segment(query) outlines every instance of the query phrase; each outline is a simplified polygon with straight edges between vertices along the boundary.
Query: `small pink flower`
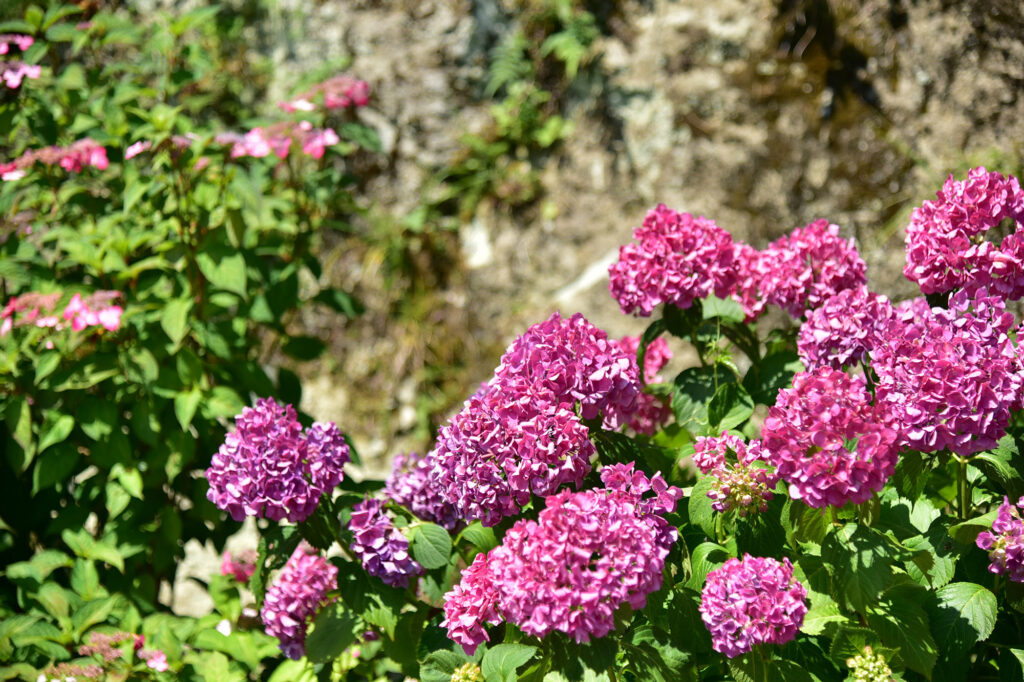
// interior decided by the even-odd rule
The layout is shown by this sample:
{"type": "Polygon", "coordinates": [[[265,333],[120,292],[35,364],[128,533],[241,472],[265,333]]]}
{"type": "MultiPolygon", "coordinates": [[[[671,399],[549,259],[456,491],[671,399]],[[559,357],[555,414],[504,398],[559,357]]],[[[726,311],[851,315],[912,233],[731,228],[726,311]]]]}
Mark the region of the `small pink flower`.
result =
{"type": "Polygon", "coordinates": [[[147,140],[140,140],[130,145],[126,150],[124,156],[125,160],[129,160],[141,153],[149,150],[152,146],[152,142],[147,140]]]}
{"type": "Polygon", "coordinates": [[[147,666],[152,669],[159,672],[166,672],[169,668],[165,652],[158,650],[143,650],[139,652],[139,657],[146,661],[147,666]]]}
{"type": "Polygon", "coordinates": [[[333,129],[328,128],[321,130],[316,130],[312,131],[306,136],[302,146],[302,151],[316,159],[322,158],[325,152],[325,148],[336,144],[341,140],[333,129]]]}
{"type": "Polygon", "coordinates": [[[100,310],[97,314],[98,323],[104,327],[107,331],[114,331],[118,329],[120,325],[123,309],[119,306],[111,306],[100,310]]]}
{"type": "Polygon", "coordinates": [[[300,98],[286,102],[281,102],[278,106],[285,111],[289,113],[293,113],[297,111],[310,112],[315,110],[315,104],[307,99],[300,98]]]}

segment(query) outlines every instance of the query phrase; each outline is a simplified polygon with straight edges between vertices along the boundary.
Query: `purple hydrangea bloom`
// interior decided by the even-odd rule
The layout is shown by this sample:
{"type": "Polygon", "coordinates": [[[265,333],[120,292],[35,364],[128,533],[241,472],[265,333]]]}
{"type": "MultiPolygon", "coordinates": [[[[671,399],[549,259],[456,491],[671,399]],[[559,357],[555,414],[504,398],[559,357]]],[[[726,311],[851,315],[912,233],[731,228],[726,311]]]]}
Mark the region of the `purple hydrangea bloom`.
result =
{"type": "Polygon", "coordinates": [[[343,465],[350,460],[349,449],[335,424],[316,423],[304,434],[291,405],[281,406],[271,398],[257,399],[255,408],[246,407],[236,418],[236,430],[227,435],[224,443],[213,457],[206,474],[209,483],[208,498],[219,508],[229,512],[235,521],[242,521],[246,515],[276,520],[303,521],[314,511],[322,495],[334,489],[343,478],[343,465]]]}
{"type": "Polygon", "coordinates": [[[267,591],[261,613],[266,633],[279,639],[282,652],[289,658],[297,660],[305,655],[305,644],[306,632],[309,622],[321,607],[328,603],[327,593],[337,588],[337,567],[328,562],[311,547],[303,542],[296,549],[281,572],[267,591]]]}
{"type": "Polygon", "coordinates": [[[409,583],[409,578],[423,573],[422,567],[411,558],[409,551],[409,541],[395,526],[384,510],[384,501],[377,499],[368,498],[354,505],[348,527],[353,536],[350,548],[360,559],[363,566],[370,575],[378,577],[388,585],[405,588],[409,583]]]}
{"type": "Polygon", "coordinates": [[[848,502],[861,503],[882,488],[895,469],[899,446],[896,431],[886,424],[886,415],[872,404],[872,398],[862,377],[853,377],[829,367],[822,367],[810,372],[796,374],[792,388],[781,390],[762,427],[762,440],[769,462],[775,466],[778,476],[789,484],[790,496],[816,508],[827,506],[841,507],[848,502]]]}
{"type": "Polygon", "coordinates": [[[742,559],[731,558],[719,568],[709,573],[703,590],[700,611],[704,622],[711,634],[713,649],[731,658],[750,652],[754,646],[765,643],[784,644],[794,639],[807,612],[805,587],[793,577],[793,566],[787,558],[782,563],[772,558],[753,557],[746,553],[742,559]]]}
{"type": "Polygon", "coordinates": [[[991,562],[989,568],[990,572],[997,574],[1006,574],[1009,581],[1024,582],[1024,522],[1018,509],[1024,509],[1024,497],[1019,498],[1016,507],[1010,503],[1008,498],[1004,497],[1004,502],[1000,505],[991,532],[985,531],[978,535],[976,543],[979,548],[988,551],[991,562]]]}
{"type": "Polygon", "coordinates": [[[694,300],[705,298],[712,294],[724,298],[733,291],[737,275],[734,261],[734,244],[730,234],[708,219],[674,211],[662,203],[647,214],[642,226],[634,229],[635,242],[620,247],[619,260],[610,267],[610,290],[624,313],[647,317],[660,303],[668,303],[683,309],[691,307],[694,300]]]}
{"type": "Polygon", "coordinates": [[[460,585],[446,595],[444,627],[449,629],[449,636],[470,653],[488,637],[483,625],[508,620],[528,634],[541,637],[557,629],[582,643],[605,635],[614,628],[614,612],[625,602],[635,609],[643,608],[648,594],[660,588],[664,561],[678,534],[660,515],[673,510],[682,492],[667,485],[659,474],[650,479],[630,465],[609,466],[601,472],[607,488],[577,492],[566,491],[549,497],[537,520],[519,520],[506,534],[502,543],[464,572],[460,585]]]}
{"type": "Polygon", "coordinates": [[[809,370],[822,365],[838,369],[867,360],[869,352],[877,346],[889,322],[895,315],[892,305],[885,296],[872,293],[865,286],[842,291],[824,301],[821,306],[812,311],[800,329],[798,340],[798,350],[801,361],[809,370]]]}
{"type": "Polygon", "coordinates": [[[725,512],[735,508],[740,516],[746,516],[749,512],[767,511],[769,501],[773,499],[778,476],[774,469],[758,466],[768,464],[760,441],[754,440],[747,443],[737,436],[723,432],[720,437],[697,437],[693,462],[704,474],[714,477],[714,487],[706,494],[712,501],[714,511],[725,512]]]}
{"type": "Polygon", "coordinates": [[[383,493],[385,497],[407,508],[419,518],[438,524],[450,531],[455,528],[459,520],[458,513],[453,505],[445,501],[430,475],[437,452],[431,451],[422,456],[417,453],[398,454],[393,461],[391,474],[387,478],[383,493]]]}

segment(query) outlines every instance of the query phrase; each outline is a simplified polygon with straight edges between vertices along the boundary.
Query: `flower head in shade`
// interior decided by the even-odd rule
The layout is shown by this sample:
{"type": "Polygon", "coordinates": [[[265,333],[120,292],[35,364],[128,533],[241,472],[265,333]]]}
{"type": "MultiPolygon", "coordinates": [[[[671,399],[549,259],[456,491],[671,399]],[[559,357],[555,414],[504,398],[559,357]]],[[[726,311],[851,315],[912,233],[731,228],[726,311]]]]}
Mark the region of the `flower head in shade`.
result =
{"type": "Polygon", "coordinates": [[[256,550],[249,550],[238,553],[233,553],[226,551],[222,554],[222,561],[220,569],[220,575],[231,576],[237,581],[243,583],[248,581],[255,571],[258,556],[256,550]]]}
{"type": "Polygon", "coordinates": [[[388,476],[384,489],[384,496],[410,510],[419,518],[438,524],[449,530],[453,530],[459,521],[458,513],[454,506],[446,501],[437,488],[430,474],[432,470],[436,452],[432,451],[423,456],[413,453],[395,456],[392,466],[392,473],[388,476]]]}
{"type": "Polygon", "coordinates": [[[862,503],[882,487],[894,471],[899,448],[896,431],[886,424],[884,412],[872,405],[872,398],[862,377],[852,377],[828,366],[795,375],[792,388],[781,390],[762,427],[762,442],[769,462],[776,467],[777,476],[788,483],[791,497],[802,500],[811,507],[842,506],[849,502],[862,503]]]}
{"type": "Polygon", "coordinates": [[[734,264],[734,245],[731,235],[706,218],[677,212],[661,204],[648,213],[641,227],[634,229],[634,242],[620,247],[619,260],[610,267],[610,290],[624,313],[647,317],[660,304],[669,303],[683,309],[690,307],[696,299],[706,298],[712,293],[720,297],[727,297],[734,288],[737,273],[734,264]]]}
{"type": "Polygon", "coordinates": [[[815,309],[827,299],[840,291],[866,285],[866,265],[859,255],[852,239],[846,240],[839,237],[839,227],[821,218],[773,242],[761,252],[756,265],[758,286],[765,302],[784,308],[796,319],[804,318],[808,308],[815,309]]]}
{"type": "Polygon", "coordinates": [[[247,515],[276,520],[303,521],[314,511],[322,495],[336,487],[343,477],[343,465],[349,461],[349,449],[335,424],[315,424],[304,434],[291,405],[281,406],[271,398],[257,399],[255,408],[246,407],[236,419],[236,430],[226,436],[224,443],[213,457],[206,474],[209,482],[208,498],[239,522],[247,515]]]}
{"type": "MultiPolygon", "coordinates": [[[[935,201],[926,201],[912,212],[906,235],[906,259],[905,276],[919,285],[924,293],[946,292],[963,286],[971,290],[982,286],[1001,293],[1017,291],[1021,283],[1015,282],[1013,256],[1019,249],[1018,236],[1007,245],[1007,253],[1002,255],[1000,246],[980,239],[980,235],[1009,218],[1020,224],[1024,217],[1024,195],[1017,179],[978,167],[969,172],[966,180],[960,181],[949,175],[935,201]]],[[[1020,297],[1023,289],[1012,298],[1020,297]]]]}
{"type": "Polygon", "coordinates": [[[773,490],[778,480],[777,472],[767,467],[767,460],[760,441],[754,440],[748,443],[736,436],[723,432],[720,437],[697,437],[693,462],[703,473],[714,477],[714,487],[706,494],[712,501],[712,509],[723,512],[735,509],[741,517],[751,512],[768,511],[768,502],[774,498],[773,490]]]}
{"type": "Polygon", "coordinates": [[[713,649],[731,658],[750,652],[755,645],[767,643],[784,644],[794,639],[807,612],[805,587],[794,578],[792,564],[785,558],[782,563],[772,558],[753,557],[746,553],[742,559],[731,558],[719,568],[709,573],[703,590],[700,608],[702,619],[711,633],[713,649]]]}
{"type": "Polygon", "coordinates": [[[409,541],[396,527],[384,509],[384,500],[368,498],[354,505],[348,527],[353,536],[351,551],[360,558],[363,566],[370,575],[378,577],[388,585],[399,587],[407,587],[411,576],[420,575],[423,571],[422,567],[412,559],[409,553],[409,541]]]}
{"type": "MultiPolygon", "coordinates": [[[[656,396],[643,392],[638,395],[637,408],[627,419],[626,424],[637,433],[652,435],[672,417],[671,407],[656,396]]],[[[664,338],[660,337],[649,344],[645,352],[644,373],[644,384],[659,383],[665,379],[658,373],[673,356],[664,338]]],[[[627,336],[617,341],[617,345],[625,352],[635,357],[639,347],[640,337],[627,336]]]]}
{"type": "Polygon", "coordinates": [[[976,540],[977,546],[989,553],[990,562],[989,571],[998,574],[1005,574],[1010,581],[1024,582],[1024,523],[1020,510],[1024,509],[1024,497],[1020,498],[1015,507],[1006,497],[1000,506],[991,531],[985,531],[979,534],[976,540]]]}
{"type": "Polygon", "coordinates": [[[1008,335],[1014,321],[1003,300],[980,291],[972,297],[960,290],[949,299],[948,309],[930,309],[922,299],[899,307],[896,316],[887,326],[878,345],[872,352],[872,368],[877,375],[876,400],[884,408],[899,431],[901,442],[923,452],[934,452],[948,449],[962,456],[993,448],[1006,431],[1012,409],[1021,397],[1021,378],[1016,349],[1008,335]]]}
{"type": "Polygon", "coordinates": [[[281,572],[268,589],[261,612],[261,616],[267,634],[279,638],[281,651],[289,658],[297,660],[305,654],[306,633],[309,622],[321,607],[328,603],[327,593],[337,588],[337,567],[327,561],[303,541],[296,549],[281,572]]]}
{"type": "Polygon", "coordinates": [[[464,574],[460,584],[446,595],[444,627],[448,628],[450,637],[470,653],[488,637],[483,625],[508,620],[528,634],[541,637],[557,629],[581,643],[603,636],[614,628],[614,612],[625,602],[635,609],[643,608],[648,594],[660,588],[665,558],[678,535],[660,514],[673,511],[682,491],[669,487],[659,475],[649,479],[630,464],[607,467],[601,474],[607,488],[577,492],[564,491],[548,498],[537,520],[520,520],[507,532],[501,545],[479,557],[464,574]]]}
{"type": "Polygon", "coordinates": [[[844,290],[827,299],[810,313],[800,329],[798,340],[798,350],[802,363],[808,368],[827,366],[838,369],[867,360],[870,351],[878,345],[885,329],[895,314],[892,305],[885,296],[872,293],[865,286],[844,290]]]}

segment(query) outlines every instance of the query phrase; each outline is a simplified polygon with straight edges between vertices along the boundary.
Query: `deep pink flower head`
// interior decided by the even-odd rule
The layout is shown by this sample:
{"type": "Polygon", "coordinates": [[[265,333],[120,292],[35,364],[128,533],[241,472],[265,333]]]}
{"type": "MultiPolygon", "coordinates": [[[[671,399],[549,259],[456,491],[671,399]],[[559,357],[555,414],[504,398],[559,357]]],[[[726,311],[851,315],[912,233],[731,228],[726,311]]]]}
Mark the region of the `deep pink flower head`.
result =
{"type": "Polygon", "coordinates": [[[973,290],[983,286],[1001,294],[1016,293],[1011,298],[1019,298],[1024,291],[1015,280],[1013,256],[1020,250],[1019,236],[1007,243],[1007,253],[1001,256],[999,245],[981,240],[980,235],[1009,217],[1020,224],[1024,217],[1024,195],[1017,179],[978,167],[969,171],[967,179],[960,182],[949,175],[935,201],[926,201],[912,212],[906,235],[906,258],[905,276],[919,285],[924,293],[944,292],[963,287],[973,290]]]}
{"type": "Polygon", "coordinates": [[[766,307],[766,303],[761,293],[760,286],[762,275],[760,264],[762,255],[760,251],[745,243],[735,242],[734,247],[734,264],[737,275],[735,287],[731,295],[733,299],[740,303],[744,310],[746,322],[751,322],[761,315],[766,307]]]}
{"type": "Polygon", "coordinates": [[[804,318],[808,308],[815,309],[833,295],[843,290],[866,285],[866,265],[859,255],[852,239],[846,240],[839,237],[839,227],[820,219],[773,242],[761,252],[756,264],[759,291],[766,302],[784,308],[796,319],[804,318]]]}
{"type": "Polygon", "coordinates": [[[41,67],[38,65],[31,65],[18,61],[10,61],[8,62],[0,62],[0,80],[10,89],[16,89],[20,87],[25,78],[32,80],[37,79],[41,76],[41,67]]]}
{"type": "Polygon", "coordinates": [[[340,143],[340,139],[335,131],[331,128],[321,129],[310,129],[302,129],[304,133],[301,140],[302,152],[316,159],[322,158],[327,147],[340,143]]]}
{"type": "Polygon", "coordinates": [[[821,367],[809,372],[796,374],[792,388],[781,390],[762,427],[762,442],[769,462],[776,467],[778,476],[789,484],[790,496],[816,508],[828,506],[840,507],[849,502],[862,503],[882,487],[894,471],[899,447],[896,431],[885,423],[885,414],[873,405],[863,377],[853,377],[829,367],[821,367]]]}
{"type": "Polygon", "coordinates": [[[221,575],[231,576],[237,581],[243,583],[248,581],[255,571],[258,556],[255,550],[248,550],[243,552],[233,554],[227,551],[223,552],[220,570],[221,575]]]}
{"type": "Polygon", "coordinates": [[[445,501],[430,475],[436,458],[436,451],[432,451],[422,456],[416,453],[400,454],[393,461],[391,474],[387,478],[383,493],[385,497],[405,507],[418,517],[452,530],[456,527],[459,518],[458,513],[453,505],[445,501]]]}
{"type": "Polygon", "coordinates": [[[22,52],[26,51],[35,42],[32,36],[21,34],[0,34],[0,55],[5,55],[9,53],[11,46],[15,46],[22,52]]]}
{"type": "Polygon", "coordinates": [[[292,100],[278,103],[283,110],[291,113],[299,111],[306,112],[314,111],[317,107],[316,103],[319,96],[323,95],[323,104],[326,109],[351,108],[363,107],[368,104],[370,91],[367,82],[346,75],[338,75],[315,85],[308,90],[295,96],[292,100]]]}
{"type": "Polygon", "coordinates": [[[90,138],[84,138],[65,148],[53,148],[59,155],[59,165],[68,172],[78,173],[88,166],[92,166],[103,171],[109,166],[105,148],[90,138]]]}
{"type": "Polygon", "coordinates": [[[750,652],[755,645],[767,643],[784,644],[794,639],[807,612],[805,587],[794,577],[792,564],[785,557],[781,563],[773,558],[753,557],[746,553],[742,559],[731,558],[719,568],[709,573],[702,593],[701,616],[711,635],[713,649],[731,658],[750,652]]]}
{"type": "Polygon", "coordinates": [[[126,161],[131,159],[140,154],[152,148],[152,142],[148,140],[141,140],[131,144],[125,151],[124,158],[126,161]]]}
{"type": "Polygon", "coordinates": [[[712,508],[722,513],[735,508],[740,516],[745,516],[750,512],[767,511],[769,502],[774,496],[773,492],[779,477],[774,470],[761,465],[767,465],[767,460],[760,441],[754,440],[747,443],[742,438],[723,432],[720,437],[697,437],[693,461],[702,473],[715,477],[714,487],[706,494],[712,501],[712,508]]]}
{"type": "Polygon", "coordinates": [[[985,531],[978,535],[976,543],[979,548],[988,551],[991,562],[989,568],[990,572],[997,574],[1006,574],[1009,581],[1024,582],[1024,524],[1019,509],[1024,509],[1024,497],[1020,498],[1015,506],[1010,503],[1008,498],[1004,497],[1004,502],[999,508],[991,532],[985,531]]]}
{"type": "Polygon", "coordinates": [[[935,452],[947,449],[963,456],[993,448],[1006,431],[1011,411],[1021,398],[1021,378],[1016,349],[1007,335],[1014,321],[1003,300],[980,291],[973,297],[959,290],[949,300],[949,308],[929,310],[923,299],[900,307],[871,355],[873,369],[877,375],[876,400],[886,411],[898,430],[902,443],[923,452],[935,452]]]}
{"type": "MultiPolygon", "coordinates": [[[[627,425],[637,433],[652,435],[672,417],[672,411],[665,401],[653,395],[642,392],[638,395],[637,409],[627,419],[627,425]]],[[[649,344],[645,352],[644,373],[644,384],[659,383],[665,380],[658,373],[673,356],[665,339],[660,337],[649,344]]],[[[640,337],[626,336],[616,342],[619,348],[635,358],[639,347],[640,337]]]]}
{"type": "Polygon", "coordinates": [[[289,658],[296,660],[305,655],[305,641],[308,624],[322,606],[328,603],[327,593],[337,588],[337,567],[327,561],[303,541],[296,549],[281,572],[267,591],[261,612],[266,634],[279,638],[281,651],[289,658]]]}
{"type": "Polygon", "coordinates": [[[583,643],[614,630],[614,612],[625,602],[635,609],[643,608],[648,594],[660,589],[665,559],[678,534],[660,515],[673,510],[682,492],[667,485],[659,474],[649,479],[630,464],[607,467],[601,473],[607,488],[577,492],[564,491],[548,498],[537,520],[520,520],[507,532],[501,545],[477,560],[463,575],[462,583],[446,595],[444,627],[448,628],[450,637],[471,653],[487,636],[483,626],[503,619],[513,623],[524,632],[541,638],[556,629],[583,643]]]}
{"type": "Polygon", "coordinates": [[[236,418],[236,430],[226,436],[224,443],[213,457],[206,474],[209,483],[208,498],[219,508],[229,512],[234,520],[241,521],[246,515],[275,520],[303,521],[314,511],[322,495],[334,489],[343,479],[343,465],[350,460],[349,449],[342,435],[334,424],[315,423],[304,434],[291,405],[281,406],[271,398],[260,398],[254,408],[246,407],[236,418]]]}
{"type": "Polygon", "coordinates": [[[647,317],[660,303],[668,303],[683,309],[690,307],[695,299],[701,299],[713,294],[723,298],[729,295],[735,286],[737,274],[734,264],[734,245],[731,235],[708,219],[674,211],[662,203],[647,214],[642,226],[635,229],[633,236],[635,241],[620,248],[619,260],[610,267],[610,290],[624,313],[647,317]]]}
{"type": "Polygon", "coordinates": [[[363,566],[370,575],[378,577],[387,584],[398,587],[407,587],[410,577],[422,574],[423,568],[411,558],[409,552],[409,541],[395,526],[384,510],[384,500],[368,498],[354,505],[348,527],[354,536],[350,547],[353,553],[360,558],[363,566]]]}
{"type": "Polygon", "coordinates": [[[869,352],[878,345],[886,328],[895,315],[892,305],[885,296],[870,292],[865,286],[844,290],[827,299],[810,313],[800,329],[797,343],[800,360],[809,370],[822,365],[838,369],[867,360],[869,352]]]}

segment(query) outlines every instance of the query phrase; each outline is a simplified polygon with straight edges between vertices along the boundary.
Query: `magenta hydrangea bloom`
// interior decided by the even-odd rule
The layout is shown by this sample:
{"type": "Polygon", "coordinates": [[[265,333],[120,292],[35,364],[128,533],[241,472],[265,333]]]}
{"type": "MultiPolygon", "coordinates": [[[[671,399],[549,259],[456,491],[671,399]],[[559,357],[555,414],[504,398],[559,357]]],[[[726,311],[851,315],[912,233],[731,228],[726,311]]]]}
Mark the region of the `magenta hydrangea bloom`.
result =
{"type": "Polygon", "coordinates": [[[816,308],[833,295],[843,290],[866,285],[866,266],[856,249],[853,239],[845,240],[839,237],[839,227],[823,219],[819,219],[773,242],[760,254],[756,264],[757,272],[756,280],[761,295],[766,302],[786,309],[794,318],[802,319],[809,309],[816,308]]]}
{"type": "Polygon", "coordinates": [[[266,634],[279,638],[281,651],[289,658],[297,660],[305,655],[306,632],[310,621],[321,607],[328,603],[327,593],[337,588],[337,567],[327,561],[304,541],[296,549],[281,572],[268,589],[261,612],[266,634]]]}
{"type": "Polygon", "coordinates": [[[209,484],[208,497],[217,507],[230,513],[234,520],[241,521],[246,515],[275,520],[303,521],[314,511],[322,495],[334,489],[343,480],[343,466],[350,458],[348,446],[335,424],[314,423],[304,434],[291,405],[281,406],[271,398],[258,399],[254,408],[246,407],[236,418],[236,430],[227,435],[224,443],[213,457],[206,473],[209,484]]]}
{"type": "Polygon", "coordinates": [[[610,267],[610,290],[624,313],[647,317],[660,303],[668,303],[683,309],[691,307],[695,299],[702,299],[712,294],[724,298],[732,292],[736,281],[733,240],[730,234],[708,219],[674,211],[662,203],[647,214],[642,226],[635,229],[633,236],[635,241],[620,248],[619,260],[610,267]]]}
{"type": "MultiPolygon", "coordinates": [[[[647,393],[640,393],[638,397],[637,408],[626,420],[627,426],[639,434],[654,435],[673,415],[671,408],[665,401],[658,397],[647,393]]],[[[644,366],[644,384],[664,382],[664,378],[658,373],[673,356],[665,339],[660,337],[649,344],[646,350],[644,366]]],[[[635,357],[639,347],[640,337],[626,336],[616,342],[623,351],[635,357]]]]}
{"type": "Polygon", "coordinates": [[[991,532],[985,531],[979,534],[976,541],[978,547],[988,552],[991,561],[989,571],[996,574],[1005,574],[1010,581],[1024,582],[1024,524],[1019,509],[1024,509],[1024,497],[1020,498],[1015,506],[1010,503],[1008,498],[1004,497],[1004,502],[1000,505],[991,532]]]}
{"type": "Polygon", "coordinates": [[[713,649],[731,658],[750,652],[754,646],[766,643],[783,644],[793,640],[803,622],[807,609],[805,587],[794,577],[792,564],[785,558],[780,562],[772,558],[753,557],[746,553],[742,559],[731,558],[719,568],[709,573],[702,594],[700,609],[702,619],[711,633],[713,649]]]}
{"type": "Polygon", "coordinates": [[[649,479],[630,464],[606,467],[601,474],[607,488],[577,492],[564,491],[548,498],[537,520],[519,520],[506,534],[502,543],[464,573],[460,585],[446,595],[444,628],[470,654],[487,636],[484,626],[507,619],[527,634],[542,637],[557,629],[583,644],[614,629],[614,613],[624,602],[636,610],[645,606],[647,595],[661,588],[663,564],[678,533],[660,515],[673,511],[682,491],[668,486],[659,474],[649,479]]]}
{"type": "Polygon", "coordinates": [[[895,468],[899,447],[896,430],[887,425],[884,412],[873,405],[863,377],[853,377],[829,367],[820,367],[810,372],[796,374],[792,388],[781,390],[762,427],[762,442],[769,462],[775,466],[778,476],[788,483],[790,496],[816,508],[828,506],[841,507],[848,502],[861,503],[883,487],[895,468]]]}
{"type": "Polygon", "coordinates": [[[1001,298],[987,296],[983,290],[972,297],[960,290],[949,299],[949,309],[929,309],[923,299],[901,306],[872,353],[872,367],[877,375],[876,400],[883,407],[898,430],[902,443],[924,452],[935,452],[947,449],[964,456],[992,448],[1005,433],[1013,406],[1020,401],[1021,379],[1016,350],[1008,335],[1014,321],[1001,298]]]}
{"type": "Polygon", "coordinates": [[[737,275],[734,290],[731,294],[732,298],[741,304],[745,314],[745,322],[751,322],[760,316],[766,307],[766,303],[760,291],[760,284],[762,276],[760,265],[762,256],[761,252],[747,244],[737,242],[734,246],[734,262],[737,275]]]}
{"type": "Polygon", "coordinates": [[[977,236],[1008,218],[1020,223],[1024,217],[1024,195],[1017,179],[978,167],[970,170],[966,180],[958,181],[950,174],[934,201],[926,201],[912,212],[906,235],[906,259],[905,276],[919,285],[924,293],[944,292],[963,287],[972,290],[983,286],[999,293],[1021,291],[1012,298],[1017,298],[1024,292],[1014,280],[1012,261],[1020,246],[1018,237],[1006,244],[1007,254],[1000,256],[1000,247],[990,242],[978,242],[977,236]]]}
{"type": "Polygon", "coordinates": [[[870,292],[865,286],[842,291],[827,299],[820,306],[813,310],[800,328],[797,345],[801,361],[809,370],[822,365],[838,369],[867,360],[869,352],[877,346],[895,312],[887,297],[870,292]]]}
{"type": "Polygon", "coordinates": [[[766,468],[767,460],[760,441],[754,440],[747,443],[740,437],[723,432],[720,437],[697,437],[693,461],[703,474],[715,477],[714,487],[706,494],[712,501],[712,507],[715,511],[724,512],[735,509],[740,516],[746,516],[749,512],[767,511],[769,502],[774,496],[773,492],[778,480],[778,474],[771,468],[766,468]]]}
{"type": "Polygon", "coordinates": [[[388,585],[405,588],[409,583],[409,578],[423,573],[422,567],[411,558],[409,551],[409,541],[396,527],[384,508],[384,500],[368,498],[353,506],[348,528],[354,536],[349,549],[360,558],[363,566],[370,575],[378,577],[388,585]]]}
{"type": "Polygon", "coordinates": [[[385,497],[407,508],[419,518],[441,525],[450,531],[455,528],[459,520],[458,512],[453,505],[445,501],[432,478],[431,474],[436,456],[436,451],[430,451],[425,456],[417,453],[399,454],[394,458],[391,472],[386,481],[383,493],[385,497]]]}

